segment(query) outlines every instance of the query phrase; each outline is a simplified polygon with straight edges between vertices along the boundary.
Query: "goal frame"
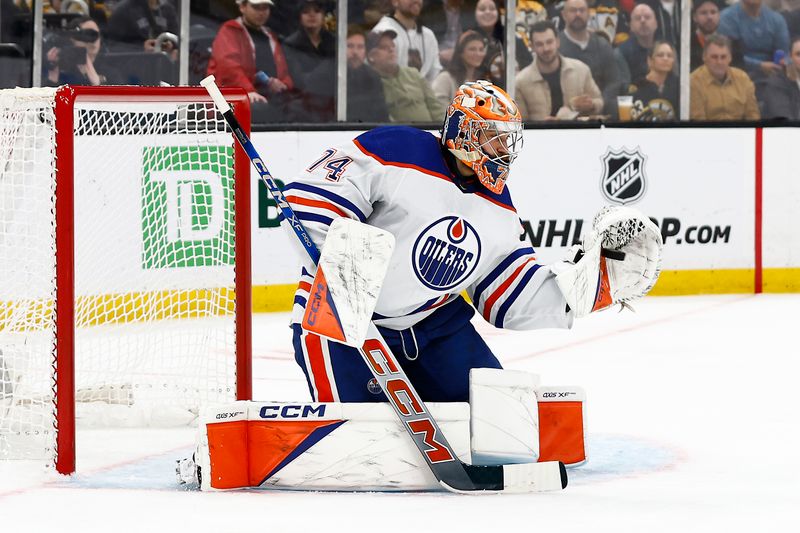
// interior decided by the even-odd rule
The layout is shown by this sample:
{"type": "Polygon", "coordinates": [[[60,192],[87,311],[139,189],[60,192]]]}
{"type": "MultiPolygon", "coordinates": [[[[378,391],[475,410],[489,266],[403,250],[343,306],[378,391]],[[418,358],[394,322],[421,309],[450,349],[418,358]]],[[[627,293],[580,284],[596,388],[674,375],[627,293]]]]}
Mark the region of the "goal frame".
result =
{"type": "MultiPolygon", "coordinates": [[[[205,89],[196,87],[90,86],[74,86],[66,85],[57,89],[55,97],[55,213],[56,279],[55,332],[56,446],[55,470],[62,474],[72,474],[76,468],[75,407],[75,283],[74,228],[74,107],[77,102],[184,102],[213,103],[205,89]]],[[[252,354],[251,241],[250,228],[251,222],[249,158],[230,133],[234,148],[234,178],[235,210],[234,214],[235,272],[235,288],[236,396],[238,400],[252,400],[252,354]]],[[[227,100],[233,104],[233,112],[249,135],[250,129],[250,105],[246,91],[239,88],[227,88],[222,90],[227,100]]]]}

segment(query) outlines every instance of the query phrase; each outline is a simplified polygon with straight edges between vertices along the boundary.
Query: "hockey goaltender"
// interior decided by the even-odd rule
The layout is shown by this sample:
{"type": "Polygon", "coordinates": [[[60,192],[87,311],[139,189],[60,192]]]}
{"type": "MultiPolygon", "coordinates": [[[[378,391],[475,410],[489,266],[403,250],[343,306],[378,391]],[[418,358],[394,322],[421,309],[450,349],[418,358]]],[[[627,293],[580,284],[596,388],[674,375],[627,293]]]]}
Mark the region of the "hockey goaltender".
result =
{"type": "MultiPolygon", "coordinates": [[[[533,249],[520,243],[520,223],[506,181],[523,144],[522,120],[516,104],[502,89],[484,80],[461,85],[448,109],[438,136],[407,126],[380,127],[362,134],[345,145],[328,148],[281,192],[272,186],[284,215],[304,244],[306,257],[295,296],[292,323],[295,358],[307,378],[312,403],[241,402],[209,408],[203,416],[194,457],[179,462],[179,479],[212,490],[247,487],[312,490],[556,490],[567,484],[563,464],[578,465],[585,461],[583,392],[579,387],[542,386],[537,375],[504,369],[470,321],[476,311],[494,327],[520,330],[571,327],[575,318],[644,296],[658,279],[662,240],[650,219],[629,207],[605,207],[595,216],[590,232],[561,261],[547,265],[537,264],[533,249]]],[[[269,186],[271,177],[244,134],[236,134],[269,186]]],[[[218,99],[218,106],[235,129],[231,114],[218,99]]]]}

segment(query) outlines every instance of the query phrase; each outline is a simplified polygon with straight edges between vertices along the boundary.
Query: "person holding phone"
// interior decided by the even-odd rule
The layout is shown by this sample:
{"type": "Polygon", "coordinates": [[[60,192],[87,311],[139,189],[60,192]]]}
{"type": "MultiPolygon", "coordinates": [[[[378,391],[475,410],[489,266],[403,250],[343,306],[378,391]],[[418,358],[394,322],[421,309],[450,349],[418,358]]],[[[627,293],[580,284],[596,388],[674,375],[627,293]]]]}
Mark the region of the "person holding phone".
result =
{"type": "Polygon", "coordinates": [[[122,75],[104,59],[102,37],[97,22],[87,15],[71,20],[66,30],[60,37],[56,45],[49,49],[47,53],[47,62],[49,66],[46,78],[46,84],[56,86],[68,83],[76,85],[110,85],[122,83],[122,75]]]}
{"type": "Polygon", "coordinates": [[[782,70],[778,75],[770,77],[767,82],[764,93],[764,105],[762,117],[767,119],[772,118],[792,120],[800,120],[800,36],[795,36],[791,42],[788,55],[783,58],[782,70]]]}

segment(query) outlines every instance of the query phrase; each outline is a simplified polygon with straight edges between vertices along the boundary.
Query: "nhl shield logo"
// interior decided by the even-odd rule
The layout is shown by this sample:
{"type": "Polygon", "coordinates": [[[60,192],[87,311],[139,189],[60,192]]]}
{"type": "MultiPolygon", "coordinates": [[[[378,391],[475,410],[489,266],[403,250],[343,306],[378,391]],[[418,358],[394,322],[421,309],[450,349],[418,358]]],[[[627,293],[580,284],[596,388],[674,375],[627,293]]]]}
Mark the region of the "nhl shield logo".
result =
{"type": "Polygon", "coordinates": [[[603,167],[601,183],[601,190],[604,196],[612,202],[623,205],[633,203],[642,197],[646,188],[646,179],[644,171],[645,158],[638,146],[634,151],[624,147],[619,150],[608,149],[606,153],[602,158],[603,167]]]}

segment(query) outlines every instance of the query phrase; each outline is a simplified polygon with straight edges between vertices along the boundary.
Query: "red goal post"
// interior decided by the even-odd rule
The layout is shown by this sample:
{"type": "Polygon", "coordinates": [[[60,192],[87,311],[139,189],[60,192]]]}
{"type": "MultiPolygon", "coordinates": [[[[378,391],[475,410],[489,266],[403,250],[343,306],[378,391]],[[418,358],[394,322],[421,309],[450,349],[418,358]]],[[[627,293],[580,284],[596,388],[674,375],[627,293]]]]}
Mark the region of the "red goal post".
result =
{"type": "MultiPolygon", "coordinates": [[[[9,169],[37,169],[40,145],[47,145],[47,137],[27,139],[28,131],[37,131],[48,125],[48,106],[53,107],[52,138],[54,283],[52,313],[31,321],[34,311],[17,312],[24,282],[11,295],[0,293],[0,303],[12,302],[4,313],[0,308],[0,378],[7,380],[0,392],[5,420],[0,420],[0,460],[3,456],[3,430],[9,435],[5,447],[13,457],[16,441],[40,433],[54,433],[54,443],[44,445],[58,472],[68,474],[75,471],[76,404],[86,395],[88,403],[124,404],[130,406],[169,404],[160,394],[166,389],[179,401],[190,396],[197,402],[252,398],[251,345],[250,200],[249,159],[226,129],[204,88],[162,87],[62,86],[50,94],[41,89],[13,89],[21,96],[43,93],[46,101],[52,93],[53,101],[35,112],[10,113],[4,104],[17,96],[0,90],[0,110],[6,121],[0,128],[6,144],[0,157],[9,169]],[[52,354],[51,399],[47,396],[25,357],[37,358],[20,347],[52,322],[52,354]],[[96,229],[126,218],[125,211],[142,220],[116,229],[88,244],[79,243],[78,248],[94,247],[77,262],[100,268],[82,275],[85,288],[76,292],[76,227],[96,229]],[[137,188],[149,187],[148,198],[108,211],[115,216],[84,222],[87,213],[126,197],[137,188]],[[142,243],[124,243],[126,259],[99,260],[118,241],[134,240],[129,229],[142,230],[142,243]],[[150,332],[192,320],[203,325],[166,334],[162,340],[150,337],[150,332]],[[132,258],[147,279],[134,280],[136,274],[119,272],[132,258]],[[142,181],[132,186],[129,179],[112,184],[118,174],[131,173],[142,181]],[[39,401],[45,407],[33,417],[26,411],[15,420],[15,411],[28,410],[39,401]],[[188,279],[207,270],[219,278],[201,278],[195,287],[188,279]],[[100,371],[84,362],[82,350],[99,362],[100,371]],[[169,228],[150,231],[146,216],[169,228]],[[39,420],[49,418],[47,403],[52,400],[52,429],[39,420]],[[180,178],[179,170],[201,179],[190,183],[180,178]],[[24,324],[8,322],[11,315],[28,317],[24,324]],[[86,330],[88,339],[79,339],[80,350],[76,350],[76,333],[86,330]],[[107,361],[116,357],[120,346],[118,369],[107,361]],[[225,214],[220,216],[218,196],[223,198],[225,214]],[[182,369],[190,373],[191,382],[183,382],[182,369]],[[197,241],[179,240],[185,234],[196,237],[197,241]],[[97,280],[110,274],[107,287],[97,280]],[[141,383],[127,373],[142,373],[141,383]],[[104,191],[86,193],[95,184],[104,191]],[[173,220],[170,209],[186,220],[173,220]],[[167,184],[178,191],[162,193],[167,184]],[[162,182],[144,183],[157,175],[162,182]],[[76,191],[85,199],[76,204],[76,191]],[[228,351],[232,340],[235,360],[228,351]],[[217,318],[233,317],[217,325],[217,318]],[[130,170],[141,162],[142,170],[130,170]],[[176,375],[182,384],[172,384],[176,375]],[[26,424],[40,425],[26,430],[26,424]]],[[[247,95],[242,89],[223,89],[238,119],[249,133],[250,111],[247,95]]],[[[21,240],[13,231],[27,215],[11,214],[6,241],[21,240]]],[[[23,170],[19,182],[9,189],[25,188],[23,170]]],[[[37,306],[47,309],[50,298],[45,297],[37,306]]],[[[30,273],[22,273],[18,279],[32,278],[30,273]]]]}

